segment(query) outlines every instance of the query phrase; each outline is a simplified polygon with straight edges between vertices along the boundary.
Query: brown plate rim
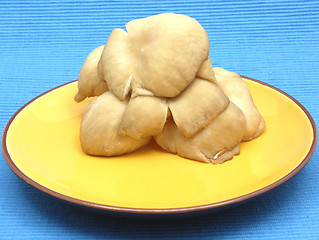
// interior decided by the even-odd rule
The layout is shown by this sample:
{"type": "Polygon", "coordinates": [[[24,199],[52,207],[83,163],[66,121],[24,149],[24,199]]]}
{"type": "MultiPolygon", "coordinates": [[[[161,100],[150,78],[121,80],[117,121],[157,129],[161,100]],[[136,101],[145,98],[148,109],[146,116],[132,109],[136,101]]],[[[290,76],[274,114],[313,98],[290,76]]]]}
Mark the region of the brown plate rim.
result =
{"type": "Polygon", "coordinates": [[[110,205],[106,205],[87,201],[71,197],[52,190],[36,182],[22,172],[15,164],[8,151],[6,141],[8,131],[11,124],[19,113],[26,107],[39,98],[48,93],[66,85],[73,83],[78,80],[72,81],[53,88],[39,95],[28,102],[24,105],[10,118],[3,131],[1,142],[1,147],[4,158],[11,169],[15,174],[26,182],[39,190],[59,199],[78,205],[105,211],[119,213],[140,214],[147,215],[151,214],[162,215],[166,215],[182,213],[188,213],[206,210],[216,210],[220,208],[226,208],[258,196],[276,187],[285,182],[297,173],[308,163],[314,152],[317,144],[317,131],[315,123],[312,117],[306,108],[297,100],[285,92],[271,85],[249,77],[241,76],[243,78],[255,82],[275,90],[284,95],[290,99],[304,111],[312,126],[314,137],[309,151],[305,158],[300,163],[297,167],[277,181],[267,186],[250,193],[238,197],[215,203],[195,206],[176,208],[149,209],[147,208],[135,208],[119,207],[110,205]]]}

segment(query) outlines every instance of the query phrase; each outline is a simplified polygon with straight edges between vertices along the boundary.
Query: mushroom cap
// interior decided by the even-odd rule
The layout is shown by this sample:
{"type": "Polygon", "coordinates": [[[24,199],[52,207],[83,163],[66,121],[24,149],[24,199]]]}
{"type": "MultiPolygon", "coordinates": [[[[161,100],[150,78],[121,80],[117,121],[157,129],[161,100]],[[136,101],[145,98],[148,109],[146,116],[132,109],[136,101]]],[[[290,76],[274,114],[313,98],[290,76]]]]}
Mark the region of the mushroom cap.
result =
{"type": "Polygon", "coordinates": [[[265,122],[254,103],[252,96],[248,87],[241,77],[237,73],[231,72],[219,67],[214,67],[213,70],[215,72],[215,76],[216,80],[221,88],[231,101],[239,107],[242,111],[245,117],[246,121],[246,129],[243,141],[247,141],[259,136],[263,131],[265,127],[265,122]]]}
{"type": "Polygon", "coordinates": [[[90,102],[86,109],[82,119],[80,133],[80,138],[83,150],[86,154],[101,156],[113,156],[128,153],[136,150],[149,142],[150,137],[136,139],[126,136],[122,136],[118,135],[118,129],[124,114],[128,102],[127,100],[121,101],[109,91],[90,102]]]}
{"type": "Polygon", "coordinates": [[[245,118],[241,110],[234,104],[230,103],[226,109],[215,118],[204,128],[190,138],[184,137],[174,122],[172,118],[168,119],[161,134],[154,137],[158,144],[169,152],[191,159],[209,163],[210,162],[222,162],[231,159],[234,154],[238,154],[239,152],[238,146],[244,136],[245,130],[245,118]]]}
{"type": "Polygon", "coordinates": [[[122,101],[131,90],[133,96],[138,96],[145,95],[161,97],[175,97],[185,89],[194,79],[202,63],[208,58],[209,46],[209,40],[206,32],[202,26],[194,19],[185,15],[170,13],[165,13],[141,19],[134,20],[126,24],[127,34],[124,30],[114,29],[107,42],[98,66],[100,74],[106,81],[110,89],[122,101]]]}
{"type": "Polygon", "coordinates": [[[174,98],[168,99],[168,105],[173,117],[174,121],[177,126],[179,130],[184,136],[188,138],[192,136],[207,125],[220,113],[228,107],[229,100],[219,86],[212,82],[200,78],[196,78],[181,94],[174,98]]]}
{"type": "Polygon", "coordinates": [[[212,68],[211,61],[212,63],[212,59],[209,58],[205,60],[200,67],[196,75],[199,78],[201,78],[212,82],[216,84],[217,84],[215,77],[215,74],[212,68]]]}
{"type": "Polygon", "coordinates": [[[131,85],[133,69],[132,64],[132,56],[127,32],[121,29],[114,29],[110,35],[101,56],[98,66],[98,70],[101,77],[106,81],[110,91],[121,100],[124,100],[129,92],[131,91],[131,85]]]}
{"type": "Polygon", "coordinates": [[[76,102],[80,102],[82,101],[87,97],[89,97],[98,96],[107,91],[108,91],[108,87],[105,81],[99,77],[97,66],[104,48],[104,45],[94,49],[87,57],[79,73],[78,80],[78,91],[74,98],[76,102]]]}
{"type": "Polygon", "coordinates": [[[162,98],[158,98],[149,96],[137,96],[139,97],[131,98],[129,101],[119,128],[119,134],[122,136],[129,136],[136,139],[140,139],[142,137],[147,137],[159,134],[162,130],[166,121],[168,112],[168,107],[166,103],[166,99],[162,98]]]}

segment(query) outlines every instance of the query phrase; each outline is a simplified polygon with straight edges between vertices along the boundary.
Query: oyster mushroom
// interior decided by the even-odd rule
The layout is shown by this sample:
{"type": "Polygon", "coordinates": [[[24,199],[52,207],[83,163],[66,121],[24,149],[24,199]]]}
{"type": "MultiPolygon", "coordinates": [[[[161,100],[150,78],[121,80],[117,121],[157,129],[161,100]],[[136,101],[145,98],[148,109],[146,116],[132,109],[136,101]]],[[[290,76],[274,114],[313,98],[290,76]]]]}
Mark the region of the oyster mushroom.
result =
{"type": "Polygon", "coordinates": [[[215,78],[215,74],[212,68],[211,62],[213,61],[209,58],[205,60],[200,67],[196,75],[199,78],[201,78],[212,82],[216,84],[217,83],[215,78]]]}
{"type": "Polygon", "coordinates": [[[76,102],[80,102],[84,100],[85,98],[89,97],[98,96],[107,91],[108,91],[108,87],[105,81],[99,77],[98,72],[97,66],[104,48],[104,46],[100,46],[93,50],[87,57],[79,73],[78,80],[78,91],[74,98],[76,102]]]}
{"type": "Polygon", "coordinates": [[[154,137],[158,144],[169,152],[191,159],[209,163],[211,162],[216,163],[220,163],[232,158],[234,154],[239,154],[239,145],[245,133],[245,118],[241,110],[233,103],[229,103],[228,107],[208,124],[205,128],[202,129],[190,138],[186,138],[179,130],[171,116],[167,121],[161,134],[154,137]]]}
{"type": "Polygon", "coordinates": [[[98,70],[105,80],[109,88],[119,99],[123,100],[131,90],[133,97],[144,95],[162,97],[174,97],[181,93],[194,79],[202,63],[208,58],[209,46],[209,40],[206,32],[202,26],[194,19],[185,15],[170,13],[166,13],[145,18],[134,20],[126,24],[127,32],[120,29],[114,29],[110,35],[107,42],[98,65],[98,70]]]}
{"type": "Polygon", "coordinates": [[[214,118],[228,106],[229,100],[220,87],[213,83],[209,81],[198,78],[196,78],[189,87],[184,90],[181,94],[176,97],[167,100],[169,108],[172,114],[174,121],[178,128],[181,133],[187,138],[191,137],[201,129],[205,127],[214,118]]]}
{"type": "Polygon", "coordinates": [[[216,80],[221,88],[231,101],[237,105],[242,111],[245,117],[246,121],[246,129],[245,134],[243,140],[247,141],[257,137],[262,133],[265,127],[265,122],[254,103],[254,102],[247,85],[237,73],[231,72],[219,67],[214,67],[213,70],[215,72],[215,76],[216,80]]]}
{"type": "Polygon", "coordinates": [[[139,139],[142,137],[147,137],[155,135],[160,134],[163,128],[167,118],[168,110],[166,99],[147,96],[137,96],[139,97],[131,98],[129,101],[122,120],[119,127],[119,134],[122,136],[129,136],[135,139],[139,139]]]}
{"type": "Polygon", "coordinates": [[[101,156],[113,156],[128,153],[134,151],[139,148],[148,143],[151,137],[136,139],[126,136],[120,136],[118,133],[118,129],[128,103],[128,100],[121,101],[109,91],[90,102],[85,111],[82,119],[80,131],[80,138],[83,151],[87,154],[101,156]]]}

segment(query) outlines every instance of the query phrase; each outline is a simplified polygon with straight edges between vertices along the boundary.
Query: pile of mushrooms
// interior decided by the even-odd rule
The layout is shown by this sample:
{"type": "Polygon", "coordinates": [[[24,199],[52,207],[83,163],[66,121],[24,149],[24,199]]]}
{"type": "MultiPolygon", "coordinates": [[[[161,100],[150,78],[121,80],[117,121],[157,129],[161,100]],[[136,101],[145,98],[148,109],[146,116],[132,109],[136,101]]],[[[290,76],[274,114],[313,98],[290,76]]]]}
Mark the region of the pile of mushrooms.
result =
{"type": "Polygon", "coordinates": [[[126,24],[126,31],[121,29],[114,29],[108,39],[105,46],[101,46],[93,50],[87,57],[79,74],[78,81],[78,91],[75,97],[75,101],[79,102],[88,97],[99,96],[89,103],[83,115],[80,131],[80,138],[83,151],[88,154],[99,156],[115,156],[131,152],[145,145],[153,138],[163,148],[169,152],[190,159],[211,163],[221,163],[232,158],[239,153],[239,142],[251,140],[261,134],[265,126],[265,122],[255,106],[248,87],[239,75],[218,67],[212,68],[209,57],[209,40],[205,29],[194,19],[186,15],[166,13],[131,21],[126,24]]]}

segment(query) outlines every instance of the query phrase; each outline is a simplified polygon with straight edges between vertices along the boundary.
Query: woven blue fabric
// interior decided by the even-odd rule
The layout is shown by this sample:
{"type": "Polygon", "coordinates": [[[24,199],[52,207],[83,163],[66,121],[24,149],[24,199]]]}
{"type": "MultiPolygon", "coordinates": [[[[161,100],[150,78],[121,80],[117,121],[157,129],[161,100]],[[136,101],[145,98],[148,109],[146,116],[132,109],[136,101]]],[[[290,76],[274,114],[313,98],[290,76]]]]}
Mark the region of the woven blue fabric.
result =
{"type": "MultiPolygon", "coordinates": [[[[113,28],[124,28],[125,23],[134,19],[165,12],[172,12],[186,14],[197,19],[207,31],[210,39],[210,54],[214,66],[220,66],[243,75],[260,80],[275,86],[293,96],[307,108],[319,127],[319,60],[319,1],[267,1],[253,0],[225,1],[221,0],[183,1],[146,1],[142,0],[126,1],[95,1],[19,0],[0,0],[0,127],[1,133],[11,115],[29,100],[45,91],[76,78],[85,58],[92,49],[105,43],[113,28]]],[[[225,211],[196,218],[160,221],[139,220],[113,217],[88,211],[63,203],[44,194],[18,178],[10,169],[1,154],[0,159],[0,239],[246,239],[319,239],[319,156],[317,150],[305,168],[290,180],[250,203],[225,211]]]]}

